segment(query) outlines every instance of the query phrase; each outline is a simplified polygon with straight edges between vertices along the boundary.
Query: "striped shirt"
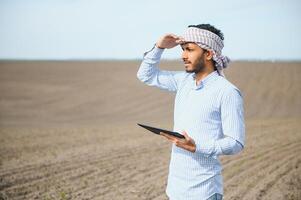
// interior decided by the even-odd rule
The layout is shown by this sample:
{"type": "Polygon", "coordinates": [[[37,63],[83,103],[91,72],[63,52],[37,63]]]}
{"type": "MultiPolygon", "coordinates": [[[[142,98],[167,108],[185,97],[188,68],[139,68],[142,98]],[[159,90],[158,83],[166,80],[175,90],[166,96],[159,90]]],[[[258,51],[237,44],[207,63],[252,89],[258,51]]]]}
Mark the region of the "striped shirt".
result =
{"type": "Polygon", "coordinates": [[[174,130],[181,133],[184,129],[190,137],[193,138],[196,144],[196,152],[192,153],[173,144],[171,155],[166,193],[171,200],[203,200],[208,198],[215,193],[223,194],[223,182],[221,172],[222,168],[217,156],[222,155],[231,155],[239,152],[244,148],[245,134],[243,99],[240,90],[227,80],[215,71],[206,76],[197,86],[194,73],[183,71],[172,71],[160,70],[158,67],[163,50],[155,46],[151,51],[145,53],[143,60],[137,73],[138,79],[150,86],[155,86],[161,89],[176,93],[175,97],[174,112],[174,130]]]}

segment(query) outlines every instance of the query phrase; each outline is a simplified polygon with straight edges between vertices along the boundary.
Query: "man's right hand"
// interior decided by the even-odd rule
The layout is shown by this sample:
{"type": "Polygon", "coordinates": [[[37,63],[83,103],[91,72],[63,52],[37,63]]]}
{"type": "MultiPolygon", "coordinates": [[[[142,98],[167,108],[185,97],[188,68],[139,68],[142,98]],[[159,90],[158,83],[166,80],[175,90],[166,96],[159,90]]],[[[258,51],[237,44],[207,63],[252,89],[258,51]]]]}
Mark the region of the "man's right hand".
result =
{"type": "Polygon", "coordinates": [[[165,35],[159,39],[159,40],[156,44],[157,47],[162,49],[166,48],[169,49],[174,47],[178,45],[179,44],[184,43],[184,39],[181,37],[174,34],[167,34],[165,35]]]}

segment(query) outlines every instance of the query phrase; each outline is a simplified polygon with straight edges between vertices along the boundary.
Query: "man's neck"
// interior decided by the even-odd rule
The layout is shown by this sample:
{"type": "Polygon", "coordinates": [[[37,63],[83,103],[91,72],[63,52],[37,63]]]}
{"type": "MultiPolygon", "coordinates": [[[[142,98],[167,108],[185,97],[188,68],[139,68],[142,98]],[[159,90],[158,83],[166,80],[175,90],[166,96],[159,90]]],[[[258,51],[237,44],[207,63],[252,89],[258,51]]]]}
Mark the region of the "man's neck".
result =
{"type": "Polygon", "coordinates": [[[196,85],[199,85],[202,80],[208,75],[214,71],[214,69],[212,68],[205,68],[204,70],[199,72],[196,74],[195,75],[196,85]]]}

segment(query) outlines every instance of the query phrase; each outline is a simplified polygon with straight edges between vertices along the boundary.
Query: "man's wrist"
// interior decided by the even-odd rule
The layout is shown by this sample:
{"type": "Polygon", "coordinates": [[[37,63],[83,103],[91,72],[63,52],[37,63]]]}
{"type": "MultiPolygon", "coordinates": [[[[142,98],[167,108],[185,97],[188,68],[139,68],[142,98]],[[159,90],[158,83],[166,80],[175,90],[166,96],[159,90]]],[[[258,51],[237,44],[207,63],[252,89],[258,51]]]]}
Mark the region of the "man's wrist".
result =
{"type": "Polygon", "coordinates": [[[160,59],[162,54],[164,50],[165,49],[158,48],[156,44],[154,44],[151,50],[148,51],[143,54],[143,58],[158,59],[158,60],[160,59]]]}
{"type": "Polygon", "coordinates": [[[162,47],[156,43],[155,46],[160,49],[166,49],[162,47]]]}

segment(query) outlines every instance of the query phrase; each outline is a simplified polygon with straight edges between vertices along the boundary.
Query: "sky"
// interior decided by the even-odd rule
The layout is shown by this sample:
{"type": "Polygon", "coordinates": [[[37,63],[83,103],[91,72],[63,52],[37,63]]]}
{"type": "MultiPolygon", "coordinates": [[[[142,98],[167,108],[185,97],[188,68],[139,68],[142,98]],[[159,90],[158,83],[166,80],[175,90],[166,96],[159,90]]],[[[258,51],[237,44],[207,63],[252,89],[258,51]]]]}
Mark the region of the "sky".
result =
{"type": "MultiPolygon", "coordinates": [[[[223,32],[225,36],[223,54],[228,56],[233,60],[301,60],[301,0],[229,0],[225,1],[219,0],[214,1],[192,0],[181,1],[177,0],[130,0],[126,1],[116,0],[0,0],[0,59],[58,60],[117,59],[141,59],[144,52],[152,48],[158,39],[167,33],[182,34],[188,25],[210,23],[223,32]]],[[[182,49],[178,46],[164,51],[163,58],[168,59],[180,59],[182,49]]]]}

